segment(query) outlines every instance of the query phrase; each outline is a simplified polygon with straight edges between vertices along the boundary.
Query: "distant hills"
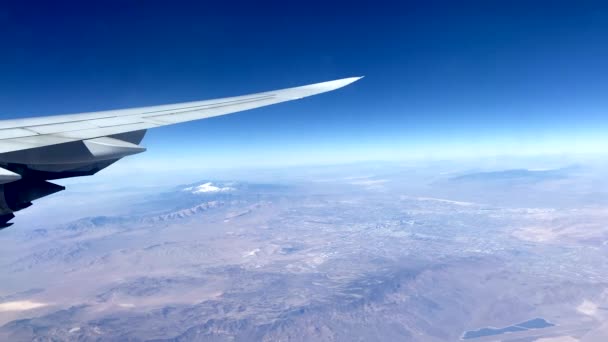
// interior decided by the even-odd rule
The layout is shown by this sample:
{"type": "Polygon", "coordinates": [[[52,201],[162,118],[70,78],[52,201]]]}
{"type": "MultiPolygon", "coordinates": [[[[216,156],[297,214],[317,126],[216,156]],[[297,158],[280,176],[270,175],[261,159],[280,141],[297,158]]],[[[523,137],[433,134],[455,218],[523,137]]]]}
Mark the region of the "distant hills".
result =
{"type": "Polygon", "coordinates": [[[563,179],[569,177],[574,172],[580,168],[576,166],[566,167],[566,168],[542,170],[518,169],[513,169],[497,171],[471,173],[457,176],[449,179],[452,182],[509,182],[513,181],[528,182],[538,182],[550,180],[563,179]]]}

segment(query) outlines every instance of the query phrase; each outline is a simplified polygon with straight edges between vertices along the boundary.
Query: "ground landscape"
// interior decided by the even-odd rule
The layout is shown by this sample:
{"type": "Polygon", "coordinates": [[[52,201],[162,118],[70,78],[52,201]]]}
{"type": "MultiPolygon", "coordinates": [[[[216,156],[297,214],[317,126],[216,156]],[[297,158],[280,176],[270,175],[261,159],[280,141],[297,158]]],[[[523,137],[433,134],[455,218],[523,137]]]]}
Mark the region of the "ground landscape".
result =
{"type": "MultiPolygon", "coordinates": [[[[608,191],[604,164],[561,165],[550,169],[518,168],[485,169],[457,168],[448,162],[424,166],[392,165],[358,165],[306,170],[292,177],[199,178],[197,182],[130,192],[111,201],[122,209],[107,215],[65,219],[32,217],[27,223],[0,232],[0,340],[147,341],[404,341],[604,341],[608,333],[608,191]]],[[[49,208],[64,200],[88,208],[91,195],[75,187],[40,205],[49,208]]]]}

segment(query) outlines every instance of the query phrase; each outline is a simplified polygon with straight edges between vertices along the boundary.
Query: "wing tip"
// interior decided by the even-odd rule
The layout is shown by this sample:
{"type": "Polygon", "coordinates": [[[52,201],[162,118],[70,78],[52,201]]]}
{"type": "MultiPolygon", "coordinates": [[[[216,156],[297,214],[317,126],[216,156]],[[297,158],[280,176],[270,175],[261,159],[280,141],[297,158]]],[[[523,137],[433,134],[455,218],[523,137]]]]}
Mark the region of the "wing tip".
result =
{"type": "Polygon", "coordinates": [[[336,80],[327,82],[325,83],[332,83],[337,87],[334,89],[338,89],[344,87],[353,83],[360,80],[361,79],[365,77],[363,76],[357,76],[355,77],[350,77],[336,80]]]}
{"type": "Polygon", "coordinates": [[[328,81],[314,84],[304,87],[316,90],[318,93],[327,92],[339,89],[351,84],[363,78],[365,76],[359,76],[355,77],[351,77],[328,81]]]}

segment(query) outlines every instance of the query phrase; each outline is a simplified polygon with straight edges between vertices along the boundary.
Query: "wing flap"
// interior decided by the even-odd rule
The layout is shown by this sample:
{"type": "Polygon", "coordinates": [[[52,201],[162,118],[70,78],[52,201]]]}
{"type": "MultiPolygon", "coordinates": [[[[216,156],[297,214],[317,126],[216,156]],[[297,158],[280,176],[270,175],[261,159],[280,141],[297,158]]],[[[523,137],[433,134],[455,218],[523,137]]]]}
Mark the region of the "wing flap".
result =
{"type": "Polygon", "coordinates": [[[161,126],[150,122],[140,122],[142,123],[126,124],[108,127],[73,131],[54,134],[53,136],[75,140],[81,140],[97,138],[112,135],[134,131],[143,130],[161,126]]]}
{"type": "Polygon", "coordinates": [[[89,121],[78,121],[74,122],[66,122],[62,123],[50,124],[35,126],[28,126],[27,129],[36,133],[40,135],[45,135],[58,133],[70,131],[84,130],[89,129],[100,128],[89,121]]]}
{"type": "Polygon", "coordinates": [[[8,129],[0,129],[0,140],[6,139],[10,139],[37,135],[37,133],[26,129],[20,128],[10,128],[8,129]]]}
{"type": "Polygon", "coordinates": [[[5,153],[25,150],[47,146],[77,141],[82,139],[73,139],[61,137],[50,135],[36,135],[38,136],[23,137],[11,139],[0,140],[0,153],[5,153]]]}
{"type": "Polygon", "coordinates": [[[173,124],[196,120],[205,119],[217,116],[219,116],[234,112],[238,112],[274,104],[282,101],[277,101],[275,97],[271,98],[258,99],[254,101],[245,102],[241,102],[237,104],[209,107],[202,109],[189,110],[163,114],[150,115],[142,116],[146,120],[150,119],[168,124],[173,124]]]}

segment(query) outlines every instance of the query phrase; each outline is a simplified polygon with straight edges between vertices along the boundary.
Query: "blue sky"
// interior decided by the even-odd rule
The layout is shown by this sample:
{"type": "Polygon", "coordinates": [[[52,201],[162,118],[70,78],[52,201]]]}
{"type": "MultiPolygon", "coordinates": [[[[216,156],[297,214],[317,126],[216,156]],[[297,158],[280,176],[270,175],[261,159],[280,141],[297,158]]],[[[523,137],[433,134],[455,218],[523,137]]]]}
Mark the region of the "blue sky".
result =
{"type": "Polygon", "coordinates": [[[198,2],[108,1],[100,2],[35,2],[3,4],[0,10],[0,33],[2,45],[0,60],[0,119],[121,108],[230,96],[365,74],[366,79],[337,92],[299,101],[218,118],[152,130],[144,141],[149,151],[124,165],[151,165],[176,167],[213,165],[219,167],[344,162],[361,160],[578,153],[604,153],[608,144],[608,42],[608,7],[598,2],[519,1],[319,2],[198,2]]]}

